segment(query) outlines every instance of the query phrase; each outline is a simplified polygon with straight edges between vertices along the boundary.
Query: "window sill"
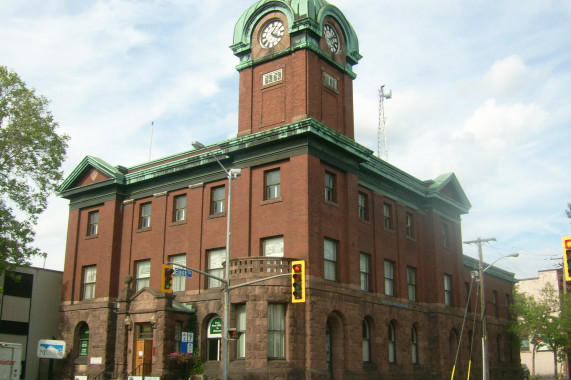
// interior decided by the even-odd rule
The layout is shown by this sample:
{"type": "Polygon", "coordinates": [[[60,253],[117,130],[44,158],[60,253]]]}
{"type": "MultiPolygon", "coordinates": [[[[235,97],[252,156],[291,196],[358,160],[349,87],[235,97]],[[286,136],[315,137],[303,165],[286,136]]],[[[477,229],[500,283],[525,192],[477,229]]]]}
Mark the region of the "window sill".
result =
{"type": "Polygon", "coordinates": [[[75,359],[74,364],[79,365],[85,365],[89,364],[89,356],[79,356],[75,359]]]}
{"type": "Polygon", "coordinates": [[[358,218],[360,219],[358,220],[362,223],[369,225],[371,225],[371,223],[369,219],[358,218]]]}
{"type": "Polygon", "coordinates": [[[170,226],[174,226],[183,225],[187,223],[187,221],[185,218],[184,220],[176,221],[171,222],[170,226]]]}
{"type": "Polygon", "coordinates": [[[414,242],[418,241],[417,240],[415,236],[411,236],[407,235],[406,238],[408,240],[414,242]]]}
{"type": "Polygon", "coordinates": [[[226,216],[226,212],[221,212],[219,213],[211,214],[206,218],[209,219],[214,219],[222,217],[224,217],[226,216]]]}
{"type": "Polygon", "coordinates": [[[84,237],[84,240],[89,240],[98,238],[98,234],[93,234],[95,235],[88,235],[84,237]]]}
{"type": "Polygon", "coordinates": [[[152,227],[145,227],[143,228],[138,228],[136,231],[137,233],[151,231],[152,229],[152,227]]]}
{"type": "Polygon", "coordinates": [[[339,204],[337,202],[333,201],[331,201],[326,199],[324,200],[325,204],[327,204],[335,207],[339,207],[339,204]]]}
{"type": "Polygon", "coordinates": [[[283,198],[281,197],[278,197],[274,198],[261,201],[260,204],[261,206],[271,204],[278,203],[283,201],[283,198]]]}

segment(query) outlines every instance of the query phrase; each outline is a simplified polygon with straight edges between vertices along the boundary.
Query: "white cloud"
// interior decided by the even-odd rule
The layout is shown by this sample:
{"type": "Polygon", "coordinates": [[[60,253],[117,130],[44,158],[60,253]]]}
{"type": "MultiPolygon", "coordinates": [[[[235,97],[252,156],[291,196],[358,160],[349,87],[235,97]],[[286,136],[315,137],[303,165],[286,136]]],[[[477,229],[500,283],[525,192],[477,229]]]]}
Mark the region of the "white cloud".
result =
{"type": "Polygon", "coordinates": [[[525,64],[522,58],[516,55],[512,55],[495,62],[490,69],[485,75],[485,83],[492,90],[503,94],[507,94],[511,93],[519,88],[526,87],[531,79],[531,73],[529,68],[525,64]]]}

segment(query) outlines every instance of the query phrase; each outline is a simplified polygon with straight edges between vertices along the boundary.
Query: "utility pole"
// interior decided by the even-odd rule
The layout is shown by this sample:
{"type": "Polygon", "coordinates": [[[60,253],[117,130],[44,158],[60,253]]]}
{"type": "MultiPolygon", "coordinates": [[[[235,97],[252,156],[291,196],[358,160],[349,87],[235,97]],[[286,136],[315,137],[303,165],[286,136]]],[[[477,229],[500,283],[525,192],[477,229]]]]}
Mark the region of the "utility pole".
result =
{"type": "Polygon", "coordinates": [[[489,376],[488,359],[488,342],[487,337],[486,314],[486,305],[484,287],[484,277],[482,244],[497,240],[494,238],[483,239],[479,238],[478,239],[464,242],[464,244],[475,244],[478,246],[479,260],[479,279],[480,291],[481,313],[482,347],[482,380],[488,380],[489,376]]]}

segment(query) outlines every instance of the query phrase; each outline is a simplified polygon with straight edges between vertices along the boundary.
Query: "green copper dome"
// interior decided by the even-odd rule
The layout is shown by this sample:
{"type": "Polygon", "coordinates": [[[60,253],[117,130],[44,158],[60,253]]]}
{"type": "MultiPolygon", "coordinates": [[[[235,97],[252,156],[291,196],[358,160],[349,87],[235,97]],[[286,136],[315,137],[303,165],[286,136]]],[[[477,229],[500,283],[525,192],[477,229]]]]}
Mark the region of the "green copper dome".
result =
{"type": "Polygon", "coordinates": [[[257,23],[265,14],[274,11],[280,11],[288,18],[289,32],[291,36],[299,35],[303,36],[293,41],[291,49],[308,48],[313,49],[317,46],[314,39],[321,37],[324,18],[328,16],[334,18],[342,29],[346,43],[347,69],[351,72],[351,66],[358,63],[361,56],[359,52],[358,39],[354,30],[341,11],[335,6],[324,0],[258,0],[245,11],[235,25],[233,41],[231,48],[236,56],[240,58],[241,62],[238,68],[247,66],[252,63],[249,55],[251,48],[252,34],[257,23]]]}

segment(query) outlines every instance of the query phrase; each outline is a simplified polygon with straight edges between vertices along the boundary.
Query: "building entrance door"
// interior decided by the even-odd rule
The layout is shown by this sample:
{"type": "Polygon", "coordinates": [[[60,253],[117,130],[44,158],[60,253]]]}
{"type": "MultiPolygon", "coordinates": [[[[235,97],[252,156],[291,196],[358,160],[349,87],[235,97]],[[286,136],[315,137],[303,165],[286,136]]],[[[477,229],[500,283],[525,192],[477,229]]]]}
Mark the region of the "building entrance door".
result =
{"type": "Polygon", "coordinates": [[[143,340],[137,340],[136,345],[135,370],[135,374],[139,376],[143,376],[150,375],[152,367],[152,340],[145,339],[143,340]]]}
{"type": "Polygon", "coordinates": [[[152,325],[144,323],[139,325],[138,334],[136,342],[135,358],[134,363],[134,375],[141,376],[151,375],[152,366],[153,344],[152,325]]]}

